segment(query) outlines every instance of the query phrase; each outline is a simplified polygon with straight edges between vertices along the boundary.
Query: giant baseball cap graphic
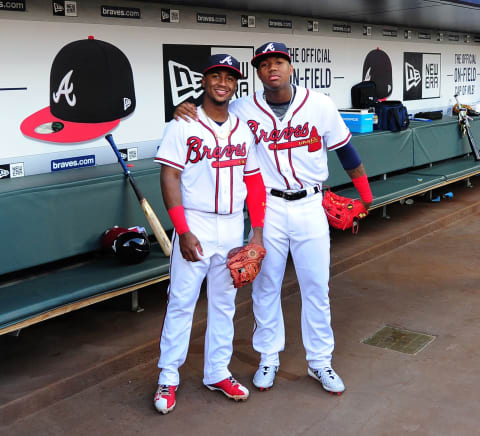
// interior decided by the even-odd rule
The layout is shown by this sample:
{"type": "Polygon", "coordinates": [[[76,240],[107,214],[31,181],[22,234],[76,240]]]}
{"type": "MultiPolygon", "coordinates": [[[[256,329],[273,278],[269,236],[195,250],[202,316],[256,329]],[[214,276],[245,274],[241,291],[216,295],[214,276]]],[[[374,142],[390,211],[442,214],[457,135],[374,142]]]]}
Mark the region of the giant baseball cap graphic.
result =
{"type": "Polygon", "coordinates": [[[59,143],[67,143],[87,141],[104,135],[118,125],[121,119],[132,113],[136,106],[133,75],[130,63],[124,53],[112,44],[90,36],[86,39],[72,42],[63,47],[56,56],[51,67],[50,80],[50,105],[31,115],[22,122],[20,128],[24,135],[40,140],[59,143]]]}

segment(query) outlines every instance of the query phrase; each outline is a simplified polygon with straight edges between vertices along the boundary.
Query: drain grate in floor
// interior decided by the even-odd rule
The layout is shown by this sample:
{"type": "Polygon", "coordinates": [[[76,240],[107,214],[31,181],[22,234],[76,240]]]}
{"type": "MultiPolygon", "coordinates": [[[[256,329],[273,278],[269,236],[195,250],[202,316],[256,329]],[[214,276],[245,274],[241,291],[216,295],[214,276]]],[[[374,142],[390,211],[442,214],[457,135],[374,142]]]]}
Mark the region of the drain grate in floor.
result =
{"type": "Polygon", "coordinates": [[[393,327],[389,326],[385,326],[370,337],[363,340],[362,343],[382,348],[384,348],[408,354],[414,355],[422,350],[435,339],[435,336],[393,327]]]}

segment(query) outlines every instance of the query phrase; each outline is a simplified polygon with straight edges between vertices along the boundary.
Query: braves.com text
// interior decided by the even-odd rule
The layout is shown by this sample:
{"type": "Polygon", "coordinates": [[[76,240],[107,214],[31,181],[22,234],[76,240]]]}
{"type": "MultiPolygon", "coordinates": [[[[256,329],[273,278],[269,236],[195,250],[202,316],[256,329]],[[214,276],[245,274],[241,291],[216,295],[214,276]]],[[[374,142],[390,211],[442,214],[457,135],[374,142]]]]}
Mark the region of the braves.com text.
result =
{"type": "Polygon", "coordinates": [[[51,171],[57,171],[75,168],[91,166],[95,166],[95,155],[89,155],[87,156],[81,156],[73,158],[59,159],[51,161],[51,171]]]}
{"type": "Polygon", "coordinates": [[[0,9],[5,10],[10,10],[25,11],[25,1],[4,1],[0,0],[0,9]]]}

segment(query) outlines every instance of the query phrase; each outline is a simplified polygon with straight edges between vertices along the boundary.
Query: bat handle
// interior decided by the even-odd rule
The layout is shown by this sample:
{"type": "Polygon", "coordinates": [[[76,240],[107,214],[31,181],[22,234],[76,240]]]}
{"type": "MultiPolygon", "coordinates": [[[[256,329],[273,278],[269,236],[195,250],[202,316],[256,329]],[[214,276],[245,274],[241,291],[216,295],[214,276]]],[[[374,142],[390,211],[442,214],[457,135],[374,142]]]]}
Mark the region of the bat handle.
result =
{"type": "Polygon", "coordinates": [[[130,175],[130,171],[126,165],[115,143],[112,135],[110,134],[109,134],[104,137],[108,141],[116,155],[118,160],[122,167],[126,175],[130,175]]]}

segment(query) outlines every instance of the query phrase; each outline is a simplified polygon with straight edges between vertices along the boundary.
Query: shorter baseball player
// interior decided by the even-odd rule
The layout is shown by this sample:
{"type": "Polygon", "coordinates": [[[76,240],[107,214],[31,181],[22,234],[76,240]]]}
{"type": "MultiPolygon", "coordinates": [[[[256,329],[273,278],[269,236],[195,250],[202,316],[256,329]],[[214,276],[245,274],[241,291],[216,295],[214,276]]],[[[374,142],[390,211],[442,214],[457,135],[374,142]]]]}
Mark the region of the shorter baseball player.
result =
{"type": "Polygon", "coordinates": [[[175,393],[179,384],[179,368],[186,360],[194,311],[203,279],[207,278],[208,315],[205,342],[203,383],[209,390],[218,390],[234,400],[247,400],[249,391],[233,378],[228,368],[233,350],[234,316],[236,291],[226,264],[228,252],[233,248],[243,245],[244,233],[243,207],[246,199],[253,230],[252,242],[263,246],[263,222],[265,211],[265,187],[256,161],[254,137],[248,126],[228,111],[229,101],[235,92],[238,79],[242,77],[239,61],[225,53],[209,57],[202,82],[204,90],[203,104],[198,108],[199,118],[198,123],[170,122],[167,126],[155,161],[161,164],[161,186],[164,201],[175,230],[173,235],[167,308],[160,343],[160,357],[158,365],[161,370],[154,402],[156,409],[165,415],[176,406],[175,393]]]}

